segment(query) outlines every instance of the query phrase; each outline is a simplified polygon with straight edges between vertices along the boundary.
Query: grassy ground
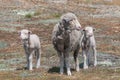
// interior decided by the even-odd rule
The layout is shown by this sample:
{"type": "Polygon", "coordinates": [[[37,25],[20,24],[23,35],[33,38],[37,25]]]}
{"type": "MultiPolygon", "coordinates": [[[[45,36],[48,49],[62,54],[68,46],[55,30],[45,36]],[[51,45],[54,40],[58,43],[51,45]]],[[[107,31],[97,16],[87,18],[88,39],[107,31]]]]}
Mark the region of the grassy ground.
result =
{"type": "MultiPolygon", "coordinates": [[[[98,52],[102,52],[105,54],[112,54],[117,55],[118,58],[120,54],[120,36],[119,38],[120,32],[120,17],[119,13],[120,9],[120,2],[117,0],[110,0],[112,1],[106,0],[69,0],[67,4],[60,4],[62,3],[57,4],[49,2],[42,0],[38,1],[22,0],[14,0],[12,1],[6,0],[0,2],[1,6],[0,7],[1,12],[0,13],[1,20],[0,18],[0,79],[3,80],[120,80],[120,70],[118,65],[117,68],[113,68],[104,66],[90,67],[90,69],[86,70],[81,69],[81,71],[77,73],[74,69],[73,64],[72,65],[72,76],[60,75],[59,72],[59,61],[56,52],[53,48],[52,44],[51,43],[51,35],[53,27],[59,20],[59,17],[64,13],[68,12],[72,12],[76,14],[80,22],[83,27],[90,25],[96,28],[95,35],[97,42],[97,48],[98,52]],[[31,31],[39,36],[41,40],[42,49],[41,68],[37,69],[35,69],[32,71],[25,70],[25,66],[26,62],[23,48],[21,43],[19,39],[19,34],[16,32],[24,28],[31,30],[31,31]]],[[[73,63],[73,60],[71,60],[71,63],[73,63]]]]}
{"type": "Polygon", "coordinates": [[[103,68],[105,69],[99,68],[91,68],[88,70],[82,70],[79,72],[72,71],[73,76],[72,74],[72,76],[60,75],[59,76],[58,72],[53,72],[47,73],[49,72],[43,69],[42,70],[38,69],[40,70],[29,71],[21,70],[12,71],[4,72],[6,71],[1,71],[0,76],[0,78],[4,80],[9,80],[7,79],[12,80],[30,80],[28,79],[33,80],[84,80],[82,79],[87,80],[119,80],[120,78],[119,73],[120,75],[120,69],[114,70],[103,68]]]}

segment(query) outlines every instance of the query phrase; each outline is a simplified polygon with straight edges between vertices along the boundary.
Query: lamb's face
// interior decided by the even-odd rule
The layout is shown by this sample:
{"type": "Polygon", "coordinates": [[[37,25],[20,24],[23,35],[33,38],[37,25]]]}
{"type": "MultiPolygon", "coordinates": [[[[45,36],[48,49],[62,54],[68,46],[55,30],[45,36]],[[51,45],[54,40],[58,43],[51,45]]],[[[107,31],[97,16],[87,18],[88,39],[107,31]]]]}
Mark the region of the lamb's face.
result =
{"type": "Polygon", "coordinates": [[[86,28],[82,31],[84,31],[87,38],[93,36],[93,31],[95,30],[91,27],[84,27],[86,28]]]}
{"type": "Polygon", "coordinates": [[[28,39],[28,34],[31,32],[28,30],[24,29],[19,32],[20,37],[22,40],[27,39],[28,39]]]}

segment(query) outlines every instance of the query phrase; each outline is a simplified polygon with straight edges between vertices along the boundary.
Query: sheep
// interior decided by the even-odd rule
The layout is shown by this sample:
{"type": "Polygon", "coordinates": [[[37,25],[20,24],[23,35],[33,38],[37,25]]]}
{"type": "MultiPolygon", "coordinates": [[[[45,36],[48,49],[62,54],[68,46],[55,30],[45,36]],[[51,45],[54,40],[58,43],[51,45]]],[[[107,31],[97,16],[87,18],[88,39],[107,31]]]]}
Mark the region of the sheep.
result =
{"type": "Polygon", "coordinates": [[[89,57],[90,53],[89,52],[91,48],[93,50],[94,60],[94,66],[98,65],[97,64],[97,60],[96,53],[97,55],[96,48],[96,43],[93,31],[96,29],[94,29],[90,26],[88,26],[83,29],[83,33],[80,43],[82,44],[80,44],[82,48],[82,52],[84,59],[84,63],[83,67],[84,69],[88,69],[89,61],[89,57]]]}
{"type": "Polygon", "coordinates": [[[76,71],[79,71],[79,66],[78,53],[80,48],[80,44],[79,44],[81,32],[80,33],[81,27],[80,23],[79,23],[77,18],[75,14],[71,13],[65,13],[67,14],[63,14],[60,18],[60,21],[55,25],[52,33],[52,42],[54,47],[57,52],[60,59],[60,74],[63,74],[64,70],[64,66],[66,66],[67,70],[67,75],[71,75],[70,66],[69,54],[72,50],[74,52],[73,57],[74,55],[75,67],[76,71]]]}
{"type": "Polygon", "coordinates": [[[28,70],[32,70],[33,68],[32,62],[33,54],[37,55],[36,56],[37,61],[36,62],[36,68],[39,68],[40,66],[40,61],[41,51],[41,47],[39,38],[36,34],[32,34],[32,32],[26,29],[22,29],[24,30],[19,31],[20,38],[22,41],[26,56],[27,62],[27,68],[28,70]]]}

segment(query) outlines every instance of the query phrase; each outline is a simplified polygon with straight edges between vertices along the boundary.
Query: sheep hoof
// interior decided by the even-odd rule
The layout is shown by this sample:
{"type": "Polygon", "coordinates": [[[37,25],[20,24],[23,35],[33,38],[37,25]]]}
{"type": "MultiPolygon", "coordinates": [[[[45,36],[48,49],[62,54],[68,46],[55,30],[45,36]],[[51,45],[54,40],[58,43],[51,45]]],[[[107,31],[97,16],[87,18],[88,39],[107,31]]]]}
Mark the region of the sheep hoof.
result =
{"type": "Polygon", "coordinates": [[[95,63],[94,66],[95,68],[97,65],[97,63],[95,63]]]}
{"type": "Polygon", "coordinates": [[[79,72],[81,70],[78,68],[76,68],[76,71],[79,72]]]}
{"type": "Polygon", "coordinates": [[[29,69],[31,71],[34,69],[29,69]]]}
{"type": "Polygon", "coordinates": [[[36,66],[37,70],[40,66],[36,66]]]}
{"type": "Polygon", "coordinates": [[[88,69],[88,66],[84,66],[84,69],[88,69]]]}
{"type": "Polygon", "coordinates": [[[61,75],[63,75],[63,72],[60,72],[61,75]]]}
{"type": "Polygon", "coordinates": [[[67,73],[68,76],[71,76],[71,72],[69,70],[67,73]]]}
{"type": "Polygon", "coordinates": [[[31,71],[34,69],[31,67],[27,68],[31,71]]]}

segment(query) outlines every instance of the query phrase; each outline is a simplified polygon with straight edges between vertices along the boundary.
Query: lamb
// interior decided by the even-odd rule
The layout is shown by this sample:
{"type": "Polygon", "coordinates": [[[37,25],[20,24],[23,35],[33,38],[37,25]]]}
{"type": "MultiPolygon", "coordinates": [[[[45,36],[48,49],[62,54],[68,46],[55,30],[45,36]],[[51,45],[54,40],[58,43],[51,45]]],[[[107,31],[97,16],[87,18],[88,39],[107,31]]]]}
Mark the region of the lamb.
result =
{"type": "Polygon", "coordinates": [[[32,62],[33,54],[36,54],[36,60],[37,58],[36,67],[37,68],[41,67],[40,66],[40,61],[41,51],[41,47],[39,38],[36,34],[32,34],[32,32],[26,29],[24,29],[19,32],[20,36],[20,37],[22,41],[26,56],[27,62],[27,69],[32,70],[33,68],[32,62]]]}
{"type": "Polygon", "coordinates": [[[79,66],[78,53],[80,48],[80,44],[79,43],[81,34],[80,29],[81,31],[81,26],[75,14],[71,13],[65,13],[67,14],[63,14],[60,19],[60,23],[59,21],[54,27],[52,34],[52,42],[54,47],[57,52],[60,59],[60,74],[63,74],[64,70],[64,67],[66,64],[67,71],[67,75],[71,75],[70,67],[69,54],[72,50],[74,53],[74,58],[76,71],[79,71],[79,66]],[[64,64],[65,62],[65,65],[64,64]]]}
{"type": "Polygon", "coordinates": [[[89,62],[89,57],[90,53],[89,52],[91,48],[93,50],[94,60],[94,66],[98,65],[97,64],[97,60],[96,53],[97,55],[96,48],[96,44],[94,35],[93,31],[96,29],[94,29],[90,26],[87,26],[87,28],[86,26],[84,30],[83,28],[83,33],[80,43],[81,43],[82,51],[84,58],[84,63],[83,68],[86,69],[88,68],[89,62]]]}

